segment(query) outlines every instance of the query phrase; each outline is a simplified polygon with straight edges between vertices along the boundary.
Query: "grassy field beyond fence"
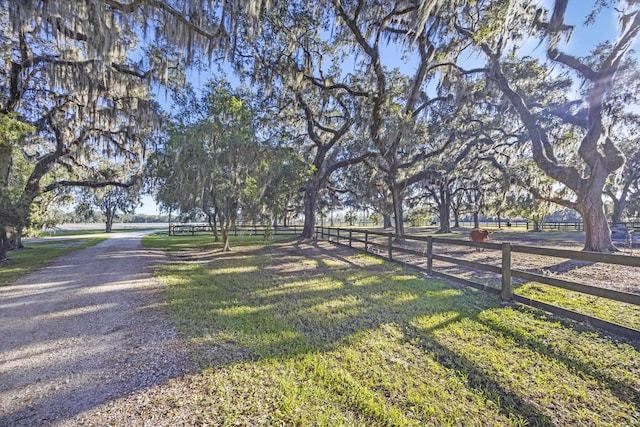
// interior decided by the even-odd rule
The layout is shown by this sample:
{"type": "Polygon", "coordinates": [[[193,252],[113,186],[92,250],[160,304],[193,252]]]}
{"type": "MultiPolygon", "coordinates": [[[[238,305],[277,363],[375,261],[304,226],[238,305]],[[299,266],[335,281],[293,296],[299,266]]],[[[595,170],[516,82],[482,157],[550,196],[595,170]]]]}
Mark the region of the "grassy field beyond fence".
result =
{"type": "Polygon", "coordinates": [[[299,244],[288,240],[264,245],[261,238],[243,238],[230,253],[220,253],[207,236],[184,239],[156,235],[145,237],[144,243],[172,250],[185,249],[177,262],[160,269],[175,324],[199,368],[190,378],[191,397],[180,399],[180,405],[189,405],[197,415],[196,424],[225,425],[399,425],[459,425],[463,426],[508,425],[580,425],[607,426],[640,425],[640,356],[637,343],[619,341],[551,320],[538,311],[502,305],[496,296],[423,278],[418,272],[325,243],[299,244]]]}

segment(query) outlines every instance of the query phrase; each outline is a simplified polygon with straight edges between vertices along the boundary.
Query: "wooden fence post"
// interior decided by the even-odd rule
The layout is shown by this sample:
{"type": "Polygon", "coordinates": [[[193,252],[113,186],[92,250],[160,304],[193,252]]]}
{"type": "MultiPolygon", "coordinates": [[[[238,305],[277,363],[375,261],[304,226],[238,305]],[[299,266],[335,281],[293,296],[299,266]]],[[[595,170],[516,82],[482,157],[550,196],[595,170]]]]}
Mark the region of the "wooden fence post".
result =
{"type": "Polygon", "coordinates": [[[502,254],[501,277],[502,278],[501,285],[501,297],[503,301],[507,301],[513,298],[513,293],[512,281],[511,272],[511,243],[502,243],[502,254]]]}
{"type": "Polygon", "coordinates": [[[392,243],[393,233],[389,233],[388,236],[388,257],[391,262],[393,260],[392,253],[392,243]]]}
{"type": "Polygon", "coordinates": [[[336,243],[339,244],[340,244],[340,228],[337,228],[336,243]]]}
{"type": "Polygon", "coordinates": [[[428,235],[427,240],[427,272],[428,276],[432,276],[433,266],[433,237],[428,235]]]}
{"type": "Polygon", "coordinates": [[[365,230],[365,243],[364,250],[366,254],[368,251],[368,230],[365,230]]]}
{"type": "Polygon", "coordinates": [[[349,230],[349,247],[352,247],[352,232],[353,231],[349,230]]]}

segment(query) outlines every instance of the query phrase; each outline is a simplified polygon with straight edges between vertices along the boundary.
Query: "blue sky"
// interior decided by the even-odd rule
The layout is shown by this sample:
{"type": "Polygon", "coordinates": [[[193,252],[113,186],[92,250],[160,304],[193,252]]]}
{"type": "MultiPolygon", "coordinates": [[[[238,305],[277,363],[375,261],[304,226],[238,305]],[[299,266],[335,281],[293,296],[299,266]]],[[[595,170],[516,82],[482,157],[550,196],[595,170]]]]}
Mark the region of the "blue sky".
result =
{"type": "MultiPolygon", "coordinates": [[[[569,2],[565,20],[567,24],[575,26],[571,39],[561,48],[566,52],[576,56],[584,56],[600,42],[613,39],[617,35],[618,29],[617,16],[610,10],[605,10],[598,16],[594,24],[585,27],[584,22],[595,2],[584,0],[573,0],[569,2]]],[[[521,55],[536,56],[545,56],[545,43],[540,44],[538,39],[531,38],[523,47],[521,55]]],[[[143,206],[137,209],[137,213],[144,214],[158,214],[159,212],[152,196],[144,196],[142,200],[143,206]]],[[[208,73],[201,73],[191,72],[189,76],[190,81],[197,88],[205,84],[212,75],[208,73]]],[[[398,55],[391,52],[388,66],[406,67],[409,65],[401,61],[398,55]]],[[[163,90],[159,90],[157,97],[160,103],[167,106],[169,102],[163,90]]],[[[544,0],[540,3],[549,10],[553,7],[553,0],[544,0]]],[[[633,47],[636,51],[632,54],[637,56],[640,48],[640,40],[637,40],[633,47]]],[[[228,79],[232,82],[237,81],[235,77],[229,75],[228,79]]]]}

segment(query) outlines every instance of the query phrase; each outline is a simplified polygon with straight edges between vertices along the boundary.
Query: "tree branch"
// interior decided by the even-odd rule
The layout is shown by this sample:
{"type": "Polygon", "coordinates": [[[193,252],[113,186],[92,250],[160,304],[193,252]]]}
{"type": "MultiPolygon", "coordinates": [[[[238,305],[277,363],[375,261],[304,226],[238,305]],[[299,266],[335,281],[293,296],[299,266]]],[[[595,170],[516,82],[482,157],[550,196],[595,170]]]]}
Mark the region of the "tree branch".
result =
{"type": "Polygon", "coordinates": [[[330,85],[326,85],[323,81],[315,77],[304,74],[305,79],[309,80],[312,84],[318,87],[323,90],[335,90],[340,89],[344,90],[353,96],[358,97],[368,97],[369,93],[365,91],[361,90],[355,89],[344,83],[334,83],[330,85]]]}
{"type": "Polygon", "coordinates": [[[358,156],[340,161],[335,163],[328,167],[324,175],[323,179],[328,179],[332,173],[339,169],[343,168],[347,166],[354,165],[362,162],[377,155],[377,153],[373,152],[367,152],[358,156]]]}
{"type": "Polygon", "coordinates": [[[219,25],[214,34],[205,30],[200,26],[188,20],[182,13],[163,1],[155,0],[135,0],[130,3],[126,4],[113,0],[104,0],[105,4],[114,9],[124,13],[132,13],[142,6],[148,6],[159,10],[171,16],[179,22],[186,26],[195,33],[203,37],[212,41],[216,41],[222,36],[226,35],[223,25],[219,25]]]}
{"type": "Polygon", "coordinates": [[[588,128],[588,122],[586,112],[587,111],[583,109],[574,114],[573,115],[570,111],[572,107],[581,105],[584,102],[581,100],[576,100],[554,107],[545,110],[549,113],[561,119],[565,122],[571,124],[584,128],[588,128]]]}
{"type": "Polygon", "coordinates": [[[103,188],[108,186],[112,186],[124,188],[128,188],[134,185],[134,181],[127,182],[125,183],[117,181],[104,181],[100,182],[90,181],[77,181],[63,180],[61,181],[57,181],[46,186],[43,190],[43,192],[48,192],[63,187],[71,187],[94,188],[103,188]]]}

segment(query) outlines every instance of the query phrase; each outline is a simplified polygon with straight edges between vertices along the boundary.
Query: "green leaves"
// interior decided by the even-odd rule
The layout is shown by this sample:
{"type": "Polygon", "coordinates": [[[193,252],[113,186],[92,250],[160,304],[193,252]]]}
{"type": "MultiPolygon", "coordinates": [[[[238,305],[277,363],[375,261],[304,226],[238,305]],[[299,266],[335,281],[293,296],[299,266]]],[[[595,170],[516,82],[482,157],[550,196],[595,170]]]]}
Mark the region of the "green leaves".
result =
{"type": "Polygon", "coordinates": [[[34,127],[17,119],[17,114],[8,114],[0,113],[0,148],[14,144],[20,139],[30,132],[35,131],[34,127]]]}
{"type": "Polygon", "coordinates": [[[20,140],[35,128],[16,119],[16,115],[0,114],[0,226],[15,226],[21,224],[28,210],[28,205],[22,197],[21,191],[30,172],[23,157],[18,152],[17,147],[20,140]]]}

